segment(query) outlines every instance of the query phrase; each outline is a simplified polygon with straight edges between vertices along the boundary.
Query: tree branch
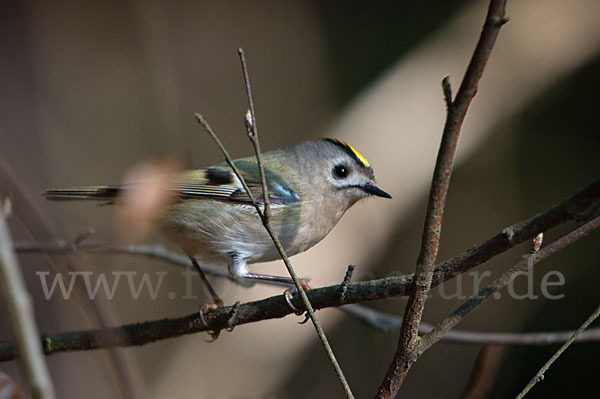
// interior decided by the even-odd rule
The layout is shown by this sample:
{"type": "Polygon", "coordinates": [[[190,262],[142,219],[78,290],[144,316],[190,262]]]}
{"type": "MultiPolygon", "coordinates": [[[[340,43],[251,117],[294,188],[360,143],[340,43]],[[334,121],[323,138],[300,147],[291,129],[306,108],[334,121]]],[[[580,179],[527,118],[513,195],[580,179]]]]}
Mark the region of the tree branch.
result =
{"type": "MultiPolygon", "coordinates": [[[[441,341],[471,345],[492,344],[527,345],[536,346],[560,344],[566,342],[575,331],[534,332],[523,332],[515,333],[505,332],[473,331],[452,329],[444,334],[441,338],[441,341]]],[[[397,331],[401,328],[402,318],[359,304],[352,304],[340,307],[341,310],[355,317],[366,325],[373,328],[386,333],[397,331]]],[[[600,327],[590,329],[581,334],[577,342],[591,342],[600,341],[600,327]]],[[[421,322],[419,331],[420,335],[424,335],[433,330],[434,326],[428,323],[421,322]]]]}
{"type": "Polygon", "coordinates": [[[470,298],[447,318],[442,321],[431,331],[422,337],[417,349],[417,358],[441,338],[444,334],[450,330],[459,323],[472,311],[486,299],[505,286],[519,273],[527,270],[534,265],[554,254],[576,241],[590,234],[591,232],[600,227],[600,216],[585,224],[536,252],[527,256],[521,261],[476,294],[470,298]]]}
{"type": "Polygon", "coordinates": [[[274,244],[292,279],[298,293],[315,329],[323,347],[326,352],[347,397],[353,399],[354,397],[338,362],[329,343],[322,327],[317,319],[312,306],[307,296],[302,283],[295,272],[283,247],[278,237],[273,231],[270,224],[269,211],[269,202],[266,177],[262,165],[262,160],[256,127],[254,109],[249,80],[243,51],[240,47],[238,51],[242,65],[250,109],[250,119],[246,118],[246,127],[249,137],[253,144],[260,174],[263,193],[264,212],[261,211],[252,193],[249,189],[243,177],[240,173],[227,151],[209,125],[200,114],[196,114],[197,119],[203,126],[218,145],[227,162],[232,168],[249,196],[266,230],[274,244]]]}
{"type": "Polygon", "coordinates": [[[532,239],[541,232],[545,232],[569,220],[584,221],[588,219],[592,213],[586,211],[591,208],[593,209],[600,205],[600,179],[598,179],[560,203],[545,211],[541,212],[526,220],[505,228],[492,237],[468,250],[436,266],[433,277],[432,286],[436,286],[457,276],[487,261],[497,255],[525,241],[532,239]]]}
{"type": "MultiPolygon", "coordinates": [[[[188,257],[177,252],[172,251],[163,245],[159,244],[129,244],[121,245],[108,242],[88,241],[81,241],[77,242],[66,240],[56,240],[41,243],[25,241],[18,241],[14,242],[14,248],[17,253],[38,253],[63,255],[74,254],[78,252],[97,254],[120,254],[142,256],[148,258],[161,260],[185,268],[193,268],[188,257]]],[[[225,268],[207,264],[202,266],[203,271],[207,274],[227,279],[233,283],[246,287],[249,285],[240,279],[232,278],[225,268]]],[[[258,280],[256,283],[266,285],[282,287],[289,287],[289,284],[273,281],[258,280]]]]}
{"type": "Polygon", "coordinates": [[[34,316],[32,302],[26,288],[22,273],[15,255],[9,230],[5,218],[3,210],[0,210],[0,293],[10,318],[10,326],[17,346],[16,350],[26,379],[31,388],[32,398],[49,399],[56,397],[39,340],[39,334],[34,316]]]}
{"type": "Polygon", "coordinates": [[[268,187],[262,160],[260,144],[258,137],[258,129],[256,123],[256,118],[254,105],[250,81],[244,52],[242,48],[238,48],[238,53],[242,69],[247,96],[249,109],[245,117],[245,124],[248,136],[253,146],[257,161],[257,165],[261,181],[264,208],[263,206],[264,223],[268,223],[270,220],[270,199],[268,193],[268,187]]]}
{"type": "Polygon", "coordinates": [[[416,359],[415,352],[419,339],[418,332],[427,297],[432,285],[435,261],[438,252],[443,213],[460,131],[469,106],[477,91],[478,84],[490,55],[501,26],[505,23],[505,0],[491,0],[483,30],[460,87],[455,100],[450,102],[451,90],[449,80],[445,78],[442,84],[447,106],[447,116],[435,168],[429,197],[421,248],[417,264],[413,286],[407,303],[396,352],[376,396],[381,399],[395,397],[411,366],[416,359]]]}
{"type": "Polygon", "coordinates": [[[536,384],[544,379],[544,375],[550,367],[566,350],[584,331],[594,320],[600,316],[600,305],[590,316],[573,334],[568,341],[563,344],[557,351],[544,365],[536,374],[530,381],[527,385],[520,393],[517,397],[517,399],[522,399],[536,384]]]}

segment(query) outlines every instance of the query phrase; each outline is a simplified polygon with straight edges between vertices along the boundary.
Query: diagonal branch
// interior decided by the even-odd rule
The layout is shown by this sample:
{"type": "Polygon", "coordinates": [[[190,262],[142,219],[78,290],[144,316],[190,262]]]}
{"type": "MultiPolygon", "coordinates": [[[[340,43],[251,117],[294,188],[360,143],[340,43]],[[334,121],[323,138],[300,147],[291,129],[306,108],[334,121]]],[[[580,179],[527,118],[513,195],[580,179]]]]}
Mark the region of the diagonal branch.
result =
{"type": "Polygon", "coordinates": [[[447,105],[447,116],[434,172],[425,220],[421,249],[417,263],[415,277],[404,315],[404,319],[396,352],[377,394],[377,398],[390,398],[396,395],[409,369],[416,359],[415,350],[418,344],[418,332],[426,300],[432,284],[435,260],[438,252],[443,213],[460,131],[469,106],[477,91],[478,84],[490,55],[501,26],[505,23],[505,0],[491,0],[483,30],[454,102],[450,101],[451,91],[448,79],[443,79],[443,90],[447,105]]]}
{"type": "Polygon", "coordinates": [[[203,127],[208,133],[211,137],[216,143],[219,148],[224,155],[226,162],[232,169],[234,173],[242,185],[250,200],[252,205],[256,210],[261,219],[263,218],[263,213],[260,207],[246,182],[241,173],[230,156],[228,152],[218,137],[214,132],[212,128],[201,114],[196,113],[195,116],[197,120],[203,127]]]}
{"type": "Polygon", "coordinates": [[[10,318],[10,325],[17,347],[17,351],[26,380],[30,385],[32,398],[49,399],[56,397],[50,376],[42,352],[42,348],[38,339],[38,332],[33,310],[32,302],[26,287],[21,270],[15,255],[9,230],[5,219],[4,212],[0,208],[0,291],[5,307],[10,318]]]}
{"type": "Polygon", "coordinates": [[[585,329],[595,320],[600,316],[600,305],[589,317],[573,334],[568,341],[563,344],[557,351],[544,365],[536,374],[530,381],[517,397],[517,399],[522,399],[536,384],[544,379],[544,375],[550,367],[566,350],[577,338],[581,336],[585,329]]]}
{"type": "Polygon", "coordinates": [[[262,161],[260,144],[256,122],[256,118],[252,93],[248,71],[244,52],[242,48],[238,48],[238,52],[242,68],[248,101],[249,109],[245,118],[245,123],[248,136],[254,148],[261,180],[264,208],[261,217],[263,224],[275,245],[291,277],[320,340],[323,347],[345,392],[347,398],[354,398],[349,385],[328,341],[324,331],[317,318],[310,302],[305,292],[304,286],[296,274],[279,239],[274,233],[270,225],[270,201],[268,193],[268,186],[262,161]]]}
{"type": "MultiPolygon", "coordinates": [[[[449,343],[457,343],[471,345],[496,344],[539,346],[562,344],[568,340],[575,331],[521,332],[502,332],[461,330],[453,329],[448,331],[441,337],[441,341],[449,343]]],[[[358,304],[352,304],[339,308],[344,312],[353,316],[366,325],[385,333],[399,331],[402,323],[402,318],[397,316],[380,311],[373,308],[358,304]]],[[[600,341],[600,327],[589,329],[579,336],[578,342],[593,342],[600,341]]],[[[433,330],[434,326],[428,323],[421,322],[419,331],[422,336],[433,330]]]]}
{"type": "MultiPolygon", "coordinates": [[[[298,293],[325,350],[347,397],[354,398],[350,388],[323,330],[315,315],[313,307],[308,298],[300,280],[295,272],[283,247],[278,237],[273,231],[270,225],[269,220],[261,210],[245,180],[233,161],[228,152],[208,123],[200,114],[195,114],[197,119],[217,144],[224,156],[227,162],[231,167],[243,186],[258,214],[266,230],[274,244],[290,275],[293,281],[298,293]]],[[[263,189],[263,193],[268,199],[268,194],[266,191],[266,180],[264,180],[264,170],[261,166],[261,181],[263,189]]],[[[254,130],[255,123],[253,120],[250,129],[254,134],[249,136],[252,141],[257,140],[257,136],[254,130]]],[[[255,146],[257,161],[258,165],[260,162],[260,146],[255,146]]],[[[265,202],[265,212],[268,212],[269,208],[265,202]]],[[[242,51],[241,56],[244,61],[242,65],[245,66],[245,62],[242,51]]],[[[227,328],[233,327],[230,322],[227,328]]],[[[247,71],[244,76],[247,78],[247,71]]],[[[250,90],[248,85],[246,90],[250,90]]]]}
{"type": "Polygon", "coordinates": [[[484,301],[496,292],[507,285],[519,273],[528,270],[529,268],[561,250],[567,246],[588,235],[596,229],[600,228],[600,216],[599,216],[564,236],[538,251],[530,255],[525,256],[523,260],[504,273],[502,275],[469,299],[449,316],[441,322],[428,333],[422,337],[417,349],[417,357],[418,357],[441,338],[442,336],[460,322],[472,311],[484,301]]]}
{"type": "Polygon", "coordinates": [[[248,136],[253,146],[256,156],[262,189],[264,207],[263,208],[263,218],[265,223],[268,223],[270,219],[270,201],[265,173],[262,161],[260,142],[258,138],[258,129],[256,123],[256,118],[250,81],[244,52],[242,48],[238,48],[238,52],[242,68],[244,80],[248,101],[249,109],[245,117],[245,124],[248,136]]]}

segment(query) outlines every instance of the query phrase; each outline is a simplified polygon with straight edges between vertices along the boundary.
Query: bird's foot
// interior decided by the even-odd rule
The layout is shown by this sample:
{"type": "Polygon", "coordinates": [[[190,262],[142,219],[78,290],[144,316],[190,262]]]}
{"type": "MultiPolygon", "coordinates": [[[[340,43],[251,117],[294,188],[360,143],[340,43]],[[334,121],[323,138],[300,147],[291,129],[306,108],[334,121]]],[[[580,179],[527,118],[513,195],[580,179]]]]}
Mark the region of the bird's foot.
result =
{"type": "MultiPolygon", "coordinates": [[[[293,295],[299,291],[295,285],[284,291],[284,296],[286,301],[288,305],[296,315],[300,315],[305,314],[305,319],[298,324],[303,324],[307,322],[309,318],[308,312],[298,309],[293,303],[293,295]]],[[[306,280],[302,279],[298,279],[301,285],[304,290],[309,290],[310,288],[306,280]]]]}
{"type": "MultiPolygon", "coordinates": [[[[208,328],[208,324],[205,317],[205,313],[208,312],[213,311],[219,308],[224,306],[222,300],[220,303],[202,304],[199,308],[199,316],[201,321],[204,326],[208,328]]],[[[215,330],[207,330],[207,333],[211,336],[211,340],[207,340],[206,342],[213,342],[217,340],[220,334],[220,329],[215,330]]]]}

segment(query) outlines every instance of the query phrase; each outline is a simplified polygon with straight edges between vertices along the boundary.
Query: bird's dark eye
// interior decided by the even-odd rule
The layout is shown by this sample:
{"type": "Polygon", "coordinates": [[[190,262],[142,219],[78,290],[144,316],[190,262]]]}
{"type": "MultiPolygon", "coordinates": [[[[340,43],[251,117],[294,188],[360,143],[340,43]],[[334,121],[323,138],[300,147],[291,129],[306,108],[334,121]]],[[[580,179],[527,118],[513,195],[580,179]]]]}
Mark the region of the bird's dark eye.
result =
{"type": "Polygon", "coordinates": [[[335,177],[340,178],[345,178],[348,176],[349,172],[348,168],[344,165],[336,165],[333,169],[333,173],[335,177]]]}

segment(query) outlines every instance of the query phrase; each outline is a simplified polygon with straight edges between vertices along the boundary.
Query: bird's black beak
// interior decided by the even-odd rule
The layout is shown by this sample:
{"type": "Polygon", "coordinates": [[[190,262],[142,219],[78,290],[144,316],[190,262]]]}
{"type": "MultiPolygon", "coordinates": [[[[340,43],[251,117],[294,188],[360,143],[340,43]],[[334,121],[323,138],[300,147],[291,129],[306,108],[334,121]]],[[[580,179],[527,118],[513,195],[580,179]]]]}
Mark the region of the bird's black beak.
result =
{"type": "Polygon", "coordinates": [[[391,195],[372,184],[367,184],[362,187],[363,189],[366,193],[380,197],[387,198],[391,199],[393,197],[391,195]]]}

